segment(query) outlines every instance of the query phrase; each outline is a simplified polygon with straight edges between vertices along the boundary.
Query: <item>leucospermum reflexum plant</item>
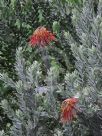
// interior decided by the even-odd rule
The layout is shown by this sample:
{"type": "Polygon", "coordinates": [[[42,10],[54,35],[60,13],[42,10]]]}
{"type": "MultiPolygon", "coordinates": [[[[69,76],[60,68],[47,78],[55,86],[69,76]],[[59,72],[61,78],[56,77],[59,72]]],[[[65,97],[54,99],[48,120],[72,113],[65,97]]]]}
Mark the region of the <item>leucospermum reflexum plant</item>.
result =
{"type": "MultiPolygon", "coordinates": [[[[102,0],[83,0],[82,6],[74,8],[74,13],[72,8],[69,10],[71,3],[68,7],[69,1],[67,0],[56,0],[55,2],[58,4],[52,12],[53,12],[51,15],[53,19],[53,14],[54,12],[55,18],[57,13],[53,11],[59,10],[59,17],[54,20],[59,21],[61,34],[58,35],[60,40],[61,46],[57,44],[64,51],[68,54],[69,50],[65,50],[71,47],[75,61],[75,71],[68,72],[69,70],[67,66],[66,71],[65,80],[63,72],[59,74],[59,69],[53,65],[53,68],[50,64],[49,52],[50,44],[54,41],[55,43],[58,39],[53,33],[47,30],[48,29],[42,26],[36,29],[30,38],[29,44],[32,49],[38,48],[42,56],[43,61],[47,72],[43,73],[42,69],[42,65],[33,59],[34,62],[31,61],[31,65],[27,63],[23,56],[22,48],[18,48],[16,55],[16,60],[15,69],[17,77],[15,81],[8,77],[7,74],[1,74],[0,79],[5,82],[6,86],[11,86],[13,89],[13,97],[11,97],[9,101],[5,100],[1,102],[0,106],[2,106],[6,115],[12,120],[11,127],[8,125],[7,129],[10,128],[10,134],[3,131],[0,132],[0,135],[4,136],[71,136],[102,136],[102,68],[102,30],[101,32],[102,24],[102,0]],[[68,42],[65,42],[63,32],[66,31],[66,38],[68,42]],[[80,95],[79,95],[78,99],[75,95],[78,91],[80,95]],[[67,37],[71,34],[72,37],[67,37]]],[[[29,4],[21,3],[21,7],[23,14],[19,19],[20,20],[13,19],[16,23],[17,27],[13,27],[12,21],[6,24],[5,19],[0,24],[4,26],[8,33],[9,28],[11,29],[11,33],[14,32],[10,36],[16,37],[16,44],[14,39],[14,45],[19,45],[17,44],[23,42],[21,37],[24,33],[25,37],[27,35],[25,30],[27,26],[27,30],[32,29],[28,24],[34,20],[32,12],[27,11],[26,13],[24,13],[25,8],[22,7],[29,4]],[[27,20],[27,16],[28,12],[30,12],[31,20],[27,20]],[[24,27],[24,31],[22,34],[22,27],[24,27]],[[23,18],[27,24],[23,23],[23,18]],[[26,18],[25,19],[24,15],[25,14],[26,18]]],[[[9,4],[13,6],[13,14],[14,12],[14,8],[18,7],[15,2],[9,4]]],[[[58,50],[58,48],[56,48],[57,53],[62,53],[62,50],[58,50]]],[[[54,44],[53,49],[51,53],[55,50],[56,44],[54,44]]],[[[6,6],[11,9],[7,1],[6,6]]],[[[4,30],[3,31],[3,37],[1,38],[5,39],[4,30]]],[[[65,61],[66,56],[63,57],[62,61],[65,61]]],[[[17,15],[21,15],[17,9],[17,15]]],[[[9,38],[7,38],[7,45],[9,42],[9,38]]],[[[12,20],[11,18],[8,17],[8,21],[12,20]]],[[[11,44],[13,39],[14,38],[10,38],[11,44]]],[[[32,6],[37,7],[34,3],[32,6]]],[[[33,22],[33,26],[37,27],[33,22]]],[[[66,63],[68,67],[70,63],[66,63]]],[[[58,58],[60,60],[60,54],[58,58]]],[[[43,14],[42,10],[41,17],[43,14]]],[[[54,24],[56,27],[56,22],[54,24]]],[[[22,44],[25,45],[25,42],[22,44]]],[[[35,55],[35,52],[32,53],[35,55]]],[[[5,8],[5,6],[1,5],[5,8]]],[[[11,17],[11,11],[10,14],[11,17]]],[[[37,24],[38,27],[38,21],[37,24]]]]}
{"type": "MultiPolygon", "coordinates": [[[[63,136],[102,136],[102,74],[102,33],[101,29],[102,25],[102,1],[100,0],[97,6],[97,13],[94,9],[94,5],[93,0],[82,1],[84,4],[80,14],[79,13],[80,11],[78,10],[79,17],[80,17],[78,22],[75,22],[76,26],[77,34],[80,40],[80,43],[68,37],[67,37],[70,42],[72,52],[75,58],[75,70],[72,72],[67,72],[64,80],[60,80],[60,76],[57,68],[46,65],[49,64],[44,61],[46,67],[46,74],[42,80],[42,75],[41,68],[39,63],[35,61],[31,66],[26,66],[26,62],[23,57],[22,49],[18,49],[16,56],[16,69],[18,77],[18,80],[15,82],[6,75],[8,74],[1,74],[0,79],[5,82],[6,85],[10,86],[16,90],[15,93],[17,100],[15,103],[18,109],[15,109],[6,101],[1,102],[5,112],[9,117],[12,121],[12,126],[10,130],[10,136],[56,136],[54,135],[63,136]],[[46,91],[45,95],[39,94],[39,88],[46,91]],[[74,95],[79,93],[78,98],[74,95]]],[[[43,51],[52,41],[56,41],[55,36],[44,27],[38,27],[30,38],[29,44],[34,48],[36,46],[40,48],[44,58],[46,55],[43,51]]],[[[11,98],[14,103],[14,99],[16,98],[11,98]]]]}
{"type": "Polygon", "coordinates": [[[29,43],[32,47],[37,46],[39,46],[44,47],[48,45],[53,41],[54,41],[58,40],[56,39],[54,34],[49,31],[44,27],[42,26],[43,27],[38,27],[34,32],[32,36],[31,35],[29,43]]]}
{"type": "Polygon", "coordinates": [[[49,58],[48,51],[46,47],[47,46],[52,42],[55,41],[53,42],[57,41],[57,40],[54,34],[47,30],[45,27],[41,26],[42,27],[38,27],[34,32],[32,36],[30,36],[29,40],[29,44],[32,48],[33,47],[37,46],[40,53],[41,53],[42,59],[45,64],[46,69],[49,69],[50,68],[50,64],[49,60],[50,62],[49,58]]]}
{"type": "MultiPolygon", "coordinates": [[[[11,86],[14,90],[14,95],[17,97],[11,99],[12,103],[18,108],[14,109],[12,106],[8,101],[2,101],[2,103],[1,104],[5,112],[12,121],[12,126],[11,124],[9,135],[12,136],[39,136],[41,135],[52,136],[55,134],[59,133],[59,127],[62,135],[62,127],[60,128],[60,122],[62,123],[61,124],[65,124],[70,123],[76,118],[77,110],[76,104],[78,103],[78,98],[71,97],[66,99],[65,97],[63,102],[57,101],[56,92],[61,89],[58,87],[61,86],[59,82],[59,70],[54,67],[46,67],[47,71],[45,78],[46,79],[42,79],[41,65],[36,61],[33,62],[31,66],[27,66],[23,54],[22,48],[19,48],[16,53],[16,60],[15,69],[17,73],[18,77],[18,81],[14,81],[5,74],[0,74],[0,78],[7,86],[11,86]],[[45,82],[45,86],[41,83],[45,82]],[[60,114],[61,111],[61,116],[60,114]]],[[[43,49],[53,41],[57,41],[54,35],[45,28],[43,27],[38,27],[30,38],[29,45],[34,48],[36,46],[37,46],[42,49],[43,49]]],[[[45,50],[42,50],[42,54],[43,52],[45,50]]],[[[44,64],[47,65],[47,63],[44,64]]]]}
{"type": "Polygon", "coordinates": [[[76,115],[77,110],[76,105],[78,102],[78,98],[72,97],[74,98],[70,98],[66,99],[62,102],[61,109],[61,122],[64,123],[71,122],[76,115]]]}
{"type": "MultiPolygon", "coordinates": [[[[38,27],[34,32],[32,36],[30,38],[29,44],[33,47],[37,46],[41,48],[43,48],[41,47],[46,48],[44,47],[50,44],[50,42],[54,41],[58,41],[57,40],[54,35],[55,34],[53,34],[44,27],[38,27]]],[[[62,102],[61,109],[61,122],[64,123],[71,122],[76,115],[77,109],[75,107],[76,103],[78,103],[78,98],[72,97],[74,98],[70,98],[66,99],[62,102]]]]}

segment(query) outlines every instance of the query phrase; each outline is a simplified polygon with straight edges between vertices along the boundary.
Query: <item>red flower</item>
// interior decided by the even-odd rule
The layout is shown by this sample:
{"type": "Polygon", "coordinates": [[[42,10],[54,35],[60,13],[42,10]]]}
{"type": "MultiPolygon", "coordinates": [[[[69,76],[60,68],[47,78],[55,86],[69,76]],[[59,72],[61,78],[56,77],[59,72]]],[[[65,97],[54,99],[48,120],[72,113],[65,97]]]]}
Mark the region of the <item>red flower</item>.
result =
{"type": "Polygon", "coordinates": [[[61,107],[61,122],[64,123],[72,121],[72,120],[75,116],[76,115],[76,111],[75,106],[78,101],[78,98],[73,98],[75,97],[71,98],[70,98],[63,101],[61,107]]]}
{"type": "Polygon", "coordinates": [[[54,35],[55,34],[53,34],[44,27],[38,27],[34,32],[32,36],[30,37],[30,41],[28,42],[32,45],[30,46],[36,46],[37,45],[42,46],[46,46],[47,45],[52,41],[56,41],[56,39],[54,35]]]}

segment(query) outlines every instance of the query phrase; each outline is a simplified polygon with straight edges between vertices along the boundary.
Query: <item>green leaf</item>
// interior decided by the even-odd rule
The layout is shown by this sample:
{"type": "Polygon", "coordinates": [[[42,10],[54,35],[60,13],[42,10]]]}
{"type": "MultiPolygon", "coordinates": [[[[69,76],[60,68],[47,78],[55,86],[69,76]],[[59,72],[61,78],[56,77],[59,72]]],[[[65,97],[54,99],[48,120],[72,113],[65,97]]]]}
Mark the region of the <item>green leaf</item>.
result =
{"type": "Polygon", "coordinates": [[[58,71],[60,67],[56,61],[55,58],[52,58],[51,63],[52,68],[53,67],[58,71]]]}
{"type": "Polygon", "coordinates": [[[11,4],[12,8],[14,8],[16,3],[16,0],[11,0],[11,4]]]}
{"type": "Polygon", "coordinates": [[[44,10],[40,9],[38,11],[39,16],[38,14],[39,23],[41,23],[44,19],[43,15],[43,11],[44,10]]]}
{"type": "Polygon", "coordinates": [[[15,25],[19,30],[20,28],[20,26],[21,24],[19,19],[17,19],[15,25]]]}
{"type": "Polygon", "coordinates": [[[54,21],[52,26],[53,32],[58,33],[59,33],[60,29],[60,23],[58,21],[54,21]]]}

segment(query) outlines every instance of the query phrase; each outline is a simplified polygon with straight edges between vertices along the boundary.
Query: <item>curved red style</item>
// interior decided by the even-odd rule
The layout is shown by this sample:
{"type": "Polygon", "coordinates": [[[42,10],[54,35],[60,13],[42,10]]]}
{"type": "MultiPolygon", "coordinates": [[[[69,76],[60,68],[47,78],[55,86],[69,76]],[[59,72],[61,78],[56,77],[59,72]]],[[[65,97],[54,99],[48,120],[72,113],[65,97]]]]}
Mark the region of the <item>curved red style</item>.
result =
{"type": "Polygon", "coordinates": [[[61,107],[61,121],[62,123],[66,123],[72,121],[73,119],[76,115],[76,111],[75,107],[77,102],[78,102],[78,98],[73,98],[75,97],[71,98],[70,98],[63,101],[61,107]]]}
{"type": "Polygon", "coordinates": [[[52,41],[56,41],[56,39],[54,35],[55,34],[53,34],[44,27],[38,27],[34,32],[32,36],[30,37],[30,41],[29,42],[31,46],[37,46],[35,45],[42,46],[43,47],[47,45],[52,41]]]}

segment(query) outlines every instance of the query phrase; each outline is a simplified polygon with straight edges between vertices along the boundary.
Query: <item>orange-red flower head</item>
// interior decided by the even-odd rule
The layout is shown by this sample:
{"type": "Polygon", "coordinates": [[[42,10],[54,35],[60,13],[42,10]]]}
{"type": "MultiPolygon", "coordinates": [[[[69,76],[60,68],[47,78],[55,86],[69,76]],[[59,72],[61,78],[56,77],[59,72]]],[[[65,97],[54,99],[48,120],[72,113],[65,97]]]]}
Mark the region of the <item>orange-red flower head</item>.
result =
{"type": "Polygon", "coordinates": [[[71,98],[70,98],[63,101],[61,107],[61,121],[62,123],[66,123],[72,121],[72,120],[76,115],[76,108],[75,108],[77,101],[78,103],[78,98],[73,98],[75,97],[71,98]]]}
{"type": "Polygon", "coordinates": [[[48,45],[51,41],[56,41],[56,39],[54,35],[55,34],[53,34],[44,27],[38,27],[34,32],[32,36],[30,37],[30,41],[29,42],[31,46],[36,46],[36,45],[40,46],[44,46],[48,45]]]}

